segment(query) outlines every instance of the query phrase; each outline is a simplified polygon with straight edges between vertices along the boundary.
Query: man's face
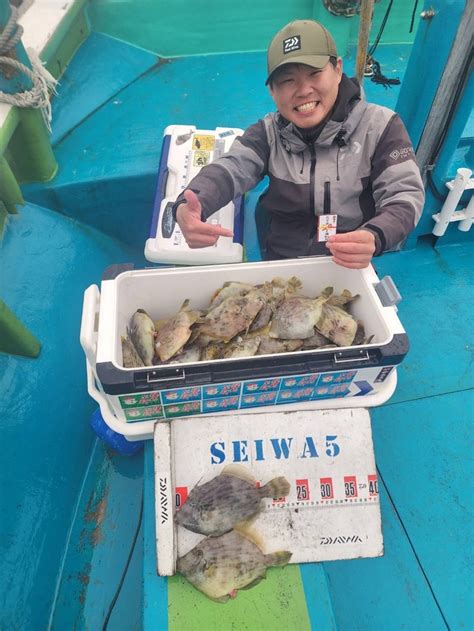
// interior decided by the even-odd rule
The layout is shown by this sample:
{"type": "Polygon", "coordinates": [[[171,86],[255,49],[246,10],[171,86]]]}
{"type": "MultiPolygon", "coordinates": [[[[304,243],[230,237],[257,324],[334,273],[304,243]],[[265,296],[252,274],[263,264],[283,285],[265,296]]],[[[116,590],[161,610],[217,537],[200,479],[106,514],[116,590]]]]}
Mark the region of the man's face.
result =
{"type": "Polygon", "coordinates": [[[276,72],[270,88],[271,95],[281,115],[288,120],[294,123],[297,127],[307,129],[317,125],[325,119],[335,103],[342,74],[342,62],[339,58],[335,68],[329,61],[325,67],[319,70],[303,64],[296,63],[286,64],[276,72]]]}

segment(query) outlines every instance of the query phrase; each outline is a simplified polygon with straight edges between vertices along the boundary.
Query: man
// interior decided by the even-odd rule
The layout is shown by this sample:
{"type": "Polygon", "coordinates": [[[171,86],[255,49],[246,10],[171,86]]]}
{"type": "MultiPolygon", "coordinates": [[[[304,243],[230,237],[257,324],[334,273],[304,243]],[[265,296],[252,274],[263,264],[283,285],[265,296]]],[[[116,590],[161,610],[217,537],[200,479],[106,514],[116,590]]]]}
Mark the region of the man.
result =
{"type": "Polygon", "coordinates": [[[268,114],[238,137],[227,154],[202,169],[176,201],[174,209],[178,223],[189,246],[193,248],[213,245],[220,236],[232,236],[232,232],[217,225],[206,224],[205,220],[232,199],[250,190],[265,176],[269,176],[269,187],[259,200],[259,209],[267,214],[269,221],[266,243],[266,259],[276,259],[330,253],[337,264],[350,268],[365,268],[375,256],[402,243],[419,221],[424,201],[424,190],[410,141],[399,116],[387,108],[367,103],[356,80],[349,79],[342,71],[342,60],[338,57],[333,37],[320,23],[308,20],[297,20],[287,25],[275,35],[268,49],[268,73],[267,84],[278,111],[268,114]]]}

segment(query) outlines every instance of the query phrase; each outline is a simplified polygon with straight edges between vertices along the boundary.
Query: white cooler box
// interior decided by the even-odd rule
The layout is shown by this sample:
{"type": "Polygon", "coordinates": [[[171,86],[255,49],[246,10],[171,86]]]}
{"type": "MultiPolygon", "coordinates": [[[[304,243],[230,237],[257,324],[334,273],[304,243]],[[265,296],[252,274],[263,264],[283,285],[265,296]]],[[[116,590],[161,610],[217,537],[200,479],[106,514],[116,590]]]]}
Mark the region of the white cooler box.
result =
{"type": "Polygon", "coordinates": [[[321,409],[381,405],[392,395],[396,386],[396,367],[408,352],[408,339],[390,299],[390,278],[380,281],[372,267],[361,270],[350,270],[336,265],[327,257],[228,265],[134,270],[125,266],[114,266],[105,272],[100,291],[94,284],[85,291],[80,341],[86,353],[89,393],[99,403],[103,418],[111,428],[132,440],[152,438],[154,422],[158,419],[247,412],[300,409],[321,409]],[[189,299],[191,308],[206,308],[214,292],[228,280],[257,284],[279,277],[288,278],[296,275],[302,282],[301,294],[315,297],[329,284],[337,294],[346,289],[361,296],[350,306],[352,314],[363,321],[367,336],[374,335],[371,343],[361,346],[330,348],[242,358],[127,369],[122,367],[121,336],[125,335],[133,313],[139,308],[145,309],[154,321],[169,317],[177,313],[185,298],[189,299]]]}
{"type": "Polygon", "coordinates": [[[177,197],[188,185],[191,179],[205,166],[218,158],[228,151],[236,137],[243,134],[242,129],[218,127],[214,130],[197,130],[195,126],[185,125],[171,125],[165,129],[160,161],[157,187],[149,236],[145,245],[144,257],[153,262],[189,265],[231,263],[241,262],[243,258],[243,245],[244,197],[238,197],[212,215],[207,221],[234,231],[234,237],[220,237],[214,246],[195,249],[189,248],[171,212],[177,197]]]}

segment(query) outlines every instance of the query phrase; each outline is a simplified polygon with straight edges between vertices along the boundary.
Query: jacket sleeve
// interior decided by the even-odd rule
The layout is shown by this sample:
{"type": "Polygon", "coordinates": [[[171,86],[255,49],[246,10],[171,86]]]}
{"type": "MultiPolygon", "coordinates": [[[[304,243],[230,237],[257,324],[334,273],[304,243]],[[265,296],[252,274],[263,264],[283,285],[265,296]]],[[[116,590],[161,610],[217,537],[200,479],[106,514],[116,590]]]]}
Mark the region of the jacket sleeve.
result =
{"type": "MultiPolygon", "coordinates": [[[[266,174],[268,165],[269,147],[264,121],[260,120],[245,131],[243,135],[236,138],[228,152],[210,164],[202,168],[196,176],[192,179],[187,188],[196,193],[202,206],[202,215],[203,221],[238,196],[243,194],[253,188],[266,174]]],[[[173,210],[175,216],[178,205],[186,201],[182,192],[176,200],[173,210]]]]}
{"type": "Polygon", "coordinates": [[[413,147],[403,123],[397,114],[393,114],[377,144],[372,160],[371,182],[373,198],[375,205],[375,216],[361,227],[370,230],[374,234],[376,242],[376,256],[404,241],[417,224],[421,216],[425,198],[424,189],[419,169],[416,163],[413,147]]]}

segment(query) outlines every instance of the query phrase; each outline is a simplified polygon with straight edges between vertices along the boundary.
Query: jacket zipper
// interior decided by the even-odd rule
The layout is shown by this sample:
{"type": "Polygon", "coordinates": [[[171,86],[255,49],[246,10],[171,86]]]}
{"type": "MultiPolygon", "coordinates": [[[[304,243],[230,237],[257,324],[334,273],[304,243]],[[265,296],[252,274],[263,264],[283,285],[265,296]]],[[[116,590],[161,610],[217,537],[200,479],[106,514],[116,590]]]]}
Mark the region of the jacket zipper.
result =
{"type": "Polygon", "coordinates": [[[316,154],[314,146],[312,143],[309,147],[311,156],[310,171],[310,207],[312,211],[312,215],[314,216],[316,215],[315,202],[315,176],[316,158],[316,154]]]}
{"type": "Polygon", "coordinates": [[[328,180],[324,182],[324,190],[323,209],[323,213],[326,214],[331,214],[331,202],[330,185],[330,181],[328,180]]]}

